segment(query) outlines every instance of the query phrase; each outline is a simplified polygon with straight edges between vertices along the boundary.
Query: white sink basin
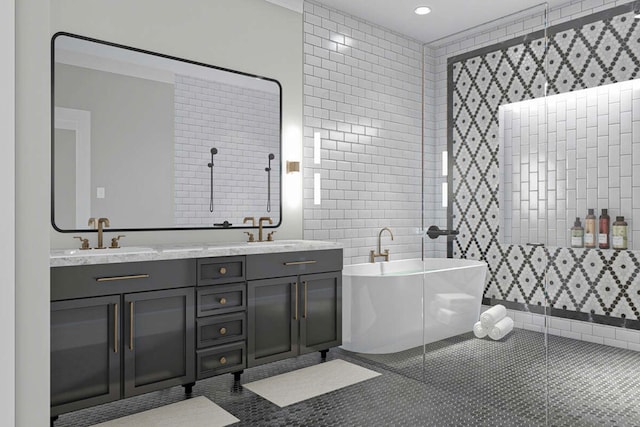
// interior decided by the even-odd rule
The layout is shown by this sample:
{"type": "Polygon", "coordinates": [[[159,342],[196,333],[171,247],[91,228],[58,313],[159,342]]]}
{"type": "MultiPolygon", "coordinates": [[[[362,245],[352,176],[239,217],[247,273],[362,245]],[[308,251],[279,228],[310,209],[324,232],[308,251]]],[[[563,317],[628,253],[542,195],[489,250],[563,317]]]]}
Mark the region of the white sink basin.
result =
{"type": "Polygon", "coordinates": [[[116,254],[131,254],[152,253],[156,251],[149,247],[121,247],[119,248],[93,249],[84,250],[78,249],[73,249],[65,250],[62,256],[76,255],[77,256],[96,256],[116,254]]]}
{"type": "Polygon", "coordinates": [[[292,246],[300,243],[302,240],[280,240],[278,241],[249,242],[231,243],[222,243],[218,245],[208,247],[209,250],[212,250],[224,248],[245,247],[253,247],[257,248],[272,247],[283,247],[292,246]]]}
{"type": "Polygon", "coordinates": [[[204,248],[200,246],[198,247],[181,247],[169,248],[165,248],[160,251],[163,253],[178,253],[196,251],[202,251],[204,248]]]}

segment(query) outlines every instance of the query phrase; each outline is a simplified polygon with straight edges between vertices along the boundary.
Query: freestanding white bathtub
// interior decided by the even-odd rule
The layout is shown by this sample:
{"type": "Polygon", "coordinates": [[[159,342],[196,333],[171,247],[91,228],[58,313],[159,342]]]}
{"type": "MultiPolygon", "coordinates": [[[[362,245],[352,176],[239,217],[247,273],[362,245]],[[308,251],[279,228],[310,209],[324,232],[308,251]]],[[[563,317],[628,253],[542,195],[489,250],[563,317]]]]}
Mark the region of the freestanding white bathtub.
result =
{"type": "Polygon", "coordinates": [[[374,354],[392,353],[412,348],[470,331],[479,317],[487,268],[486,263],[472,260],[430,258],[423,261],[419,259],[348,265],[343,268],[343,348],[349,351],[374,354]]]}

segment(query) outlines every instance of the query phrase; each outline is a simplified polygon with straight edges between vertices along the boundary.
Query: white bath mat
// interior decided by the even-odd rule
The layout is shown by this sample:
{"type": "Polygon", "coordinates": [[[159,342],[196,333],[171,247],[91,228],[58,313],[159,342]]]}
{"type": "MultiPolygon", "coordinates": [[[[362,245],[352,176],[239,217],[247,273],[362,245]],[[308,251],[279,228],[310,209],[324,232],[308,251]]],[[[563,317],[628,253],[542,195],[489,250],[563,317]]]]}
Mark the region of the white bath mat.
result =
{"type": "Polygon", "coordinates": [[[205,397],[201,396],[195,398],[164,406],[128,416],[95,425],[94,427],[166,427],[185,426],[222,427],[241,421],[205,397]]]}
{"type": "Polygon", "coordinates": [[[354,384],[379,376],[379,373],[342,360],[337,359],[331,361],[246,384],[244,387],[277,405],[283,407],[354,384]]]}

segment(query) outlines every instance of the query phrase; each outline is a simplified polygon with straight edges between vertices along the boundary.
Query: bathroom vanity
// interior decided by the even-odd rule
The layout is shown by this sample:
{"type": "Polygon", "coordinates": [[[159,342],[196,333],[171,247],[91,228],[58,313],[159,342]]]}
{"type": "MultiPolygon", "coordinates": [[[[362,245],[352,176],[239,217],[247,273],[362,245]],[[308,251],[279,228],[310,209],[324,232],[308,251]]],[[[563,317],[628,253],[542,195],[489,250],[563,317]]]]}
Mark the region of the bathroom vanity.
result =
{"type": "Polygon", "coordinates": [[[308,241],[284,241],[265,243],[221,245],[212,247],[179,248],[159,247],[133,254],[124,251],[102,254],[65,251],[51,251],[51,415],[53,420],[60,414],[181,384],[188,394],[197,380],[232,372],[238,381],[243,369],[319,350],[324,358],[328,349],[341,344],[342,293],[341,289],[342,249],[336,243],[308,241]]]}

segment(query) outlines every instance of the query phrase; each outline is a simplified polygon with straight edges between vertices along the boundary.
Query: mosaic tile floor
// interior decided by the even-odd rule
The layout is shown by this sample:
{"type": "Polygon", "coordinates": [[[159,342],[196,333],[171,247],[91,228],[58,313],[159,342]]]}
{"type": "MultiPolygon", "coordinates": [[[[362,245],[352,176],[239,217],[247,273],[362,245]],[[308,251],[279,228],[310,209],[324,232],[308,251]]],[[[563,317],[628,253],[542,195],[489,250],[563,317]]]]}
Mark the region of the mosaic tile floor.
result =
{"type": "MultiPolygon", "coordinates": [[[[547,375],[548,377],[549,426],[640,426],[640,353],[553,336],[549,336],[549,367],[545,365],[544,335],[534,332],[517,329],[503,341],[478,340],[466,334],[428,345],[424,359],[420,348],[385,356],[363,355],[332,348],[326,359],[342,359],[382,373],[377,377],[282,409],[233,382],[232,375],[225,375],[198,382],[193,390],[193,396],[205,396],[241,420],[238,426],[537,426],[547,426],[547,375]]],[[[86,426],[182,400],[184,396],[181,386],[60,416],[55,427],[86,426]]],[[[242,384],[319,363],[319,354],[311,354],[246,370],[242,377],[242,384]]]]}

